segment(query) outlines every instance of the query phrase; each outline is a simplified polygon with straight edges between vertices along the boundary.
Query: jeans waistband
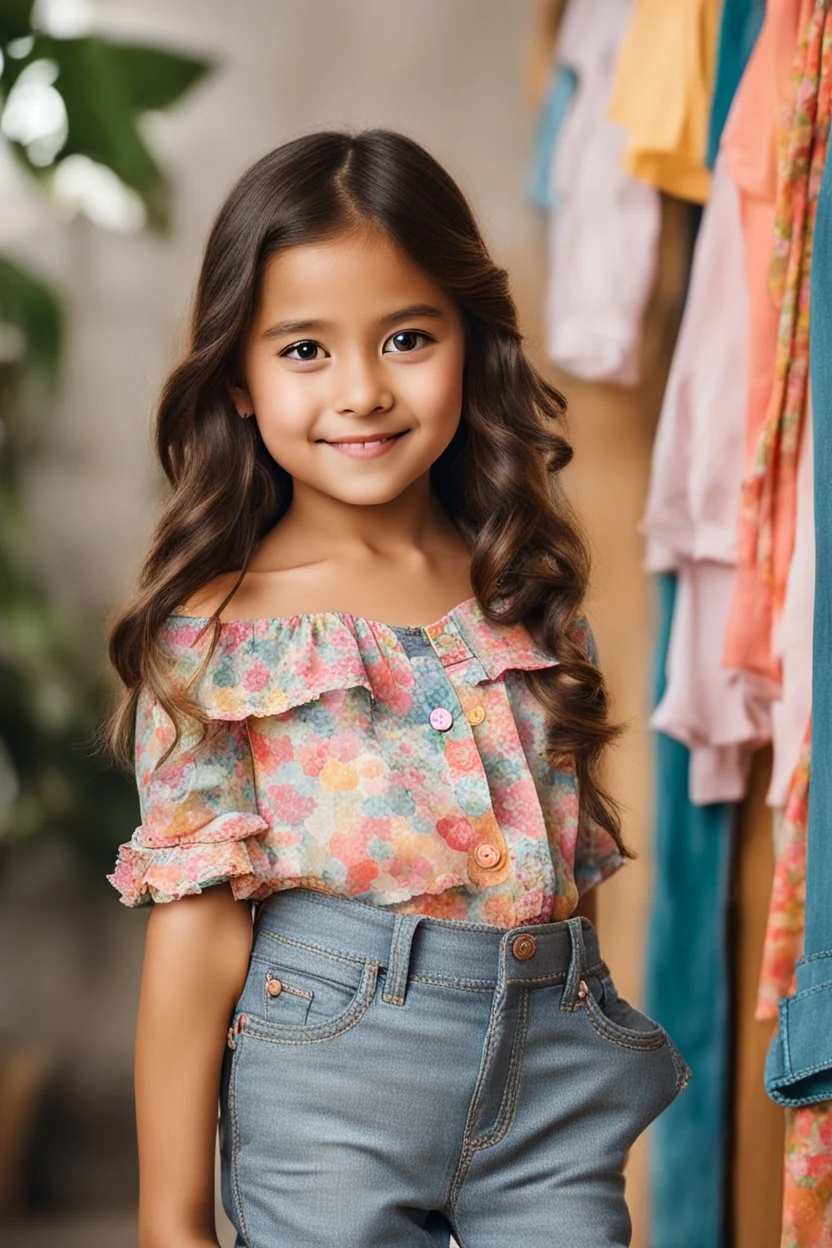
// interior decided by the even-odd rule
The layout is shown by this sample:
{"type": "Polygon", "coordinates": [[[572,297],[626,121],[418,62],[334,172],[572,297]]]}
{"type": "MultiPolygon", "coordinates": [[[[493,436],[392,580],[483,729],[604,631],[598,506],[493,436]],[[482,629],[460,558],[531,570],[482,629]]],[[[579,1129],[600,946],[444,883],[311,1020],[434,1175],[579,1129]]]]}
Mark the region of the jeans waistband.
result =
{"type": "Polygon", "coordinates": [[[505,928],[417,914],[406,914],[306,887],[294,887],[273,893],[259,906],[255,924],[255,947],[275,935],[345,956],[373,961],[387,970],[385,996],[396,1000],[409,974],[486,988],[501,983],[566,983],[565,998],[575,997],[582,977],[594,970],[606,970],[600,954],[596,930],[586,917],[505,928]]]}

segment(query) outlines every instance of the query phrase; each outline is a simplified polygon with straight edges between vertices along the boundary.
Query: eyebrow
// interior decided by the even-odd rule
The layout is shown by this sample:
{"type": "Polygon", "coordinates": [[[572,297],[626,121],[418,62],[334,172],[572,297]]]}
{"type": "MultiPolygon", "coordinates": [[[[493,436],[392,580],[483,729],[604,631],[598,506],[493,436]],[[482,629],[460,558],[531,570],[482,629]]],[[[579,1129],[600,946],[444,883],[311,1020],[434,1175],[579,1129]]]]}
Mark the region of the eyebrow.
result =
{"type": "MultiPolygon", "coordinates": [[[[276,323],[264,331],[260,337],[269,341],[286,336],[313,331],[318,331],[332,327],[332,322],[320,319],[309,319],[305,320],[284,320],[276,323]]],[[[409,318],[422,317],[443,317],[442,310],[432,305],[419,303],[407,306],[378,318],[379,327],[384,327],[409,318]]]]}

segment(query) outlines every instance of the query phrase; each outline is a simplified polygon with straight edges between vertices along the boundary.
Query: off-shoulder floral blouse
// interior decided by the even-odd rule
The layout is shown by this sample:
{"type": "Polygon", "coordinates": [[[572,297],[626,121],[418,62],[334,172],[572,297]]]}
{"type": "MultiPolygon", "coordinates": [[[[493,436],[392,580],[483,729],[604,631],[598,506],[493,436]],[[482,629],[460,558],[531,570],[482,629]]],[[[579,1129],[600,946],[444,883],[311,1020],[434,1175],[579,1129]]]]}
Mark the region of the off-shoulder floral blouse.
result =
{"type": "MultiPolygon", "coordinates": [[[[142,823],[122,847],[111,880],[127,906],[170,901],[228,880],[236,897],[259,900],[278,890],[304,885],[399,910],[506,926],[567,918],[583,892],[623,865],[613,839],[600,827],[579,828],[575,771],[555,769],[545,757],[544,710],[526,685],[522,672],[558,663],[521,625],[495,625],[471,597],[428,626],[395,627],[349,613],[328,612],[224,622],[217,650],[191,692],[213,722],[201,744],[198,726],[186,727],[176,749],[159,768],[155,765],[175,736],[170,719],[145,688],[137,707],[135,758],[142,823]]],[[[207,618],[173,614],[164,625],[164,647],[178,678],[190,679],[206,655],[207,618]]],[[[587,654],[597,662],[590,626],[583,618],[573,626],[587,654]]]]}

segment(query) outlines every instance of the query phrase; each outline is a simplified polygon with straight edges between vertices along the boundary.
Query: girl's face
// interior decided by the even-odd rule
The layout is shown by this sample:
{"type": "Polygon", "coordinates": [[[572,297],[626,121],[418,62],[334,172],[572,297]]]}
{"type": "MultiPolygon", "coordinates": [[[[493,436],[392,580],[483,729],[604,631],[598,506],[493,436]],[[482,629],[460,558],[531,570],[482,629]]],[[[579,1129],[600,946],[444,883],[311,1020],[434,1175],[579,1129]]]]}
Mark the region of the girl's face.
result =
{"type": "Polygon", "coordinates": [[[299,483],[354,506],[390,502],[431,467],[450,442],[461,418],[464,335],[462,315],[453,300],[384,233],[364,229],[318,243],[299,245],[273,256],[267,264],[259,307],[247,340],[244,356],[244,386],[231,390],[239,414],[254,412],[263,441],[272,457],[299,483]]]}

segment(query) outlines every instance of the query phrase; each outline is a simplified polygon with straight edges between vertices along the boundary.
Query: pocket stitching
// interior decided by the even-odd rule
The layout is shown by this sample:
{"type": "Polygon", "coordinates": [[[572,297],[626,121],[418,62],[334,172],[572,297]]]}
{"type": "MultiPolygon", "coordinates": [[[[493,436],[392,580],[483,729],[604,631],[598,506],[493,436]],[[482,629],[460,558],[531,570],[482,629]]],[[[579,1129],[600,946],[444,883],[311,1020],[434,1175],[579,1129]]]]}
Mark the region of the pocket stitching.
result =
{"type": "Polygon", "coordinates": [[[667,1038],[663,1028],[658,1024],[654,1024],[656,1030],[652,1032],[639,1032],[631,1030],[611,1021],[606,1015],[590,990],[581,1003],[587,1018],[593,1027],[600,1036],[621,1047],[637,1051],[651,1051],[661,1048],[666,1042],[667,1038]]]}
{"type": "Polygon", "coordinates": [[[279,1008],[276,1003],[276,999],[271,996],[268,991],[268,984],[270,980],[279,979],[282,986],[280,997],[284,992],[306,1002],[307,1014],[315,993],[310,989],[294,985],[285,980],[282,975],[275,976],[270,968],[265,977],[263,991],[263,1005],[262,1016],[267,1021],[275,1021],[270,1018],[270,1010],[279,1008]]]}
{"type": "Polygon", "coordinates": [[[297,1044],[314,1043],[330,1039],[354,1027],[367,1012],[374,998],[380,963],[368,960],[364,966],[361,979],[356,989],[355,998],[345,1010],[327,1022],[309,1025],[285,1023],[281,1024],[248,1016],[244,1025],[245,1034],[267,1043],[284,1044],[297,1044]]]}
{"type": "Polygon", "coordinates": [[[232,1195],[240,1233],[247,1246],[250,1242],[242,1205],[242,1200],[239,1181],[239,1159],[240,1141],[237,1105],[237,1073],[243,1036],[242,1027],[237,1033],[235,1047],[232,1053],[228,1095],[232,1134],[230,1167],[232,1195]]]}

